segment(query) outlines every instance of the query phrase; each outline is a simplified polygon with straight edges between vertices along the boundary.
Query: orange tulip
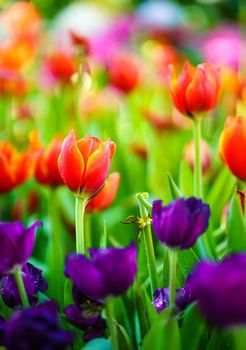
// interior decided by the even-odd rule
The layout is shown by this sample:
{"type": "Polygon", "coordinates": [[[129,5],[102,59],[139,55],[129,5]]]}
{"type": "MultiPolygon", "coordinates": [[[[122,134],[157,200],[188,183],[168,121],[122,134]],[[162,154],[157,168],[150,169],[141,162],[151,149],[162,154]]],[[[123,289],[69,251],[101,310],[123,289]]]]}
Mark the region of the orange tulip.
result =
{"type": "Polygon", "coordinates": [[[64,83],[69,82],[72,76],[76,71],[76,68],[74,59],[70,56],[64,52],[55,52],[49,56],[46,61],[46,64],[48,68],[54,77],[58,80],[64,83]]]}
{"type": "Polygon", "coordinates": [[[102,211],[106,209],[112,204],[114,200],[119,186],[120,180],[120,174],[117,172],[112,172],[114,173],[110,174],[106,181],[104,186],[100,192],[87,204],[86,208],[86,212],[91,212],[102,211]]]}
{"type": "Polygon", "coordinates": [[[0,144],[0,193],[8,192],[9,191],[21,184],[30,177],[32,172],[33,166],[32,157],[29,152],[23,153],[18,153],[14,147],[7,141],[2,141],[0,144]]]}
{"type": "Polygon", "coordinates": [[[104,184],[107,176],[110,164],[110,160],[114,153],[116,147],[114,143],[110,141],[104,142],[101,141],[97,138],[88,135],[76,142],[74,131],[72,130],[63,142],[60,156],[58,162],[61,175],[63,180],[70,190],[80,195],[92,196],[100,190],[104,184]]]}
{"type": "Polygon", "coordinates": [[[60,174],[58,166],[58,158],[60,154],[62,145],[62,140],[58,135],[49,145],[46,150],[42,149],[38,153],[36,161],[34,174],[37,181],[42,184],[54,187],[65,184],[60,174]]]}
{"type": "Polygon", "coordinates": [[[125,93],[129,93],[136,88],[139,83],[140,79],[140,75],[139,64],[136,59],[128,55],[120,55],[113,58],[109,65],[108,71],[109,79],[110,84],[121,91],[125,93]]]}
{"type": "Polygon", "coordinates": [[[228,117],[225,123],[224,128],[220,137],[219,146],[221,156],[223,160],[233,174],[240,179],[246,181],[246,155],[245,151],[246,147],[246,118],[239,116],[236,117],[228,117]]]}
{"type": "Polygon", "coordinates": [[[217,105],[220,94],[221,88],[220,75],[217,69],[212,65],[208,63],[199,64],[196,69],[187,61],[184,64],[182,71],[177,79],[174,75],[172,78],[170,90],[174,106],[183,114],[192,118],[197,116],[198,117],[211,110],[217,105]]]}

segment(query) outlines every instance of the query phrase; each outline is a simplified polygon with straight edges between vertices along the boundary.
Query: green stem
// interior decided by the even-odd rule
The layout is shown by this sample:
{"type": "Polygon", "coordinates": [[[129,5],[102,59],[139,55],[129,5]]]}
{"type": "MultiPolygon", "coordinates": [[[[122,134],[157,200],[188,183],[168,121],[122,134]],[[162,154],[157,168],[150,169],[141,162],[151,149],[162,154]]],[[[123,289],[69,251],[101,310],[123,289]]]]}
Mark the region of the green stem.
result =
{"type": "Polygon", "coordinates": [[[29,302],[25,287],[21,274],[21,269],[19,269],[15,271],[14,274],[16,281],[17,285],[20,295],[22,304],[25,308],[29,307],[29,302]]]}
{"type": "Polygon", "coordinates": [[[113,350],[118,350],[118,342],[117,333],[116,322],[114,318],[114,312],[113,303],[113,299],[108,299],[106,302],[106,308],[107,322],[111,337],[112,349],[113,350]]]}
{"type": "Polygon", "coordinates": [[[135,196],[138,201],[140,213],[141,217],[143,221],[147,223],[144,228],[143,231],[144,244],[146,253],[149,274],[152,296],[154,292],[158,287],[158,279],[156,266],[156,262],[154,249],[151,230],[150,223],[148,223],[147,222],[148,218],[148,212],[145,207],[142,200],[141,199],[142,195],[146,200],[148,198],[148,194],[146,193],[143,194],[139,193],[135,196]]]}
{"type": "Polygon", "coordinates": [[[84,227],[84,222],[85,208],[87,204],[87,198],[82,197],[80,196],[76,196],[75,213],[76,234],[76,252],[81,254],[85,254],[86,252],[85,232],[84,227]]]}
{"type": "Polygon", "coordinates": [[[170,258],[169,265],[169,270],[170,268],[169,277],[169,305],[170,307],[174,307],[175,306],[176,288],[176,283],[177,265],[177,257],[178,251],[171,249],[169,251],[169,260],[170,258]]]}
{"type": "Polygon", "coordinates": [[[193,134],[195,150],[195,154],[194,175],[194,193],[196,197],[201,198],[203,197],[202,178],[202,171],[201,154],[200,150],[201,130],[201,120],[194,120],[193,125],[193,134]]]}

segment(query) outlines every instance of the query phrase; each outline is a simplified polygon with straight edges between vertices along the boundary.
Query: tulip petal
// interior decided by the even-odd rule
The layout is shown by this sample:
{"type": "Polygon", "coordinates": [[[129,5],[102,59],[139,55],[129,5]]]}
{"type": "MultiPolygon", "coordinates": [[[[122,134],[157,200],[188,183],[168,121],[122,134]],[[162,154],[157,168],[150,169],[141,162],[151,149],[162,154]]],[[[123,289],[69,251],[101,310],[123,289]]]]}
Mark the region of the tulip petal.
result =
{"type": "Polygon", "coordinates": [[[82,155],[85,164],[86,166],[89,156],[94,152],[95,152],[98,147],[99,143],[100,145],[100,140],[97,138],[90,135],[86,135],[85,137],[78,141],[77,145],[82,155]]]}

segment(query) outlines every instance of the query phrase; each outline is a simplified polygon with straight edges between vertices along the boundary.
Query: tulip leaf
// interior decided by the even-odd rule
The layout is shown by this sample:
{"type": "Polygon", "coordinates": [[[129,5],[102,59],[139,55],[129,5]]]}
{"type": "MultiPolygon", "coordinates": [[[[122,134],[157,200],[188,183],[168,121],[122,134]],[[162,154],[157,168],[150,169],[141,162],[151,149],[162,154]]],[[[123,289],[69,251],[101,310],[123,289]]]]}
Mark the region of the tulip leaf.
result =
{"type": "Polygon", "coordinates": [[[179,175],[179,187],[182,193],[187,197],[193,196],[194,192],[194,185],[193,174],[187,161],[183,160],[182,160],[180,164],[179,175]]]}
{"type": "Polygon", "coordinates": [[[175,182],[170,174],[171,173],[167,173],[168,180],[168,184],[170,196],[172,199],[173,200],[178,199],[176,198],[184,197],[183,193],[181,191],[178,186],[177,186],[175,182]]]}
{"type": "Polygon", "coordinates": [[[64,292],[64,303],[65,307],[74,303],[73,298],[73,284],[71,280],[70,279],[66,279],[65,281],[64,292]]]}
{"type": "Polygon", "coordinates": [[[183,322],[181,330],[182,349],[185,350],[189,349],[190,350],[204,349],[205,348],[204,344],[207,340],[207,335],[206,322],[202,317],[200,313],[196,304],[192,304],[185,310],[183,318],[183,322]]]}
{"type": "Polygon", "coordinates": [[[118,334],[119,344],[119,349],[122,350],[132,350],[131,342],[129,337],[127,333],[125,328],[121,325],[117,323],[118,334]]]}
{"type": "Polygon", "coordinates": [[[211,219],[213,220],[214,227],[217,227],[219,225],[221,214],[224,208],[230,199],[231,196],[235,187],[236,181],[235,177],[234,177],[225,166],[222,169],[214,181],[211,189],[205,201],[209,203],[212,215],[211,219]]]}
{"type": "Polygon", "coordinates": [[[183,250],[178,253],[178,268],[183,274],[185,278],[191,273],[195,265],[199,262],[199,258],[198,257],[192,248],[191,248],[187,250],[183,250]]]}
{"type": "Polygon", "coordinates": [[[228,221],[228,246],[230,251],[234,253],[234,252],[238,252],[245,251],[246,249],[246,230],[245,228],[243,214],[240,201],[239,195],[235,192],[234,193],[231,203],[228,221]]]}
{"type": "Polygon", "coordinates": [[[112,346],[110,341],[103,338],[96,338],[98,339],[94,339],[88,342],[81,350],[112,350],[112,346]]]}
{"type": "Polygon", "coordinates": [[[161,350],[165,349],[180,350],[181,348],[180,340],[180,336],[178,324],[176,320],[170,317],[170,309],[168,308],[159,314],[155,322],[153,322],[152,326],[149,332],[143,340],[142,350],[161,350]]]}

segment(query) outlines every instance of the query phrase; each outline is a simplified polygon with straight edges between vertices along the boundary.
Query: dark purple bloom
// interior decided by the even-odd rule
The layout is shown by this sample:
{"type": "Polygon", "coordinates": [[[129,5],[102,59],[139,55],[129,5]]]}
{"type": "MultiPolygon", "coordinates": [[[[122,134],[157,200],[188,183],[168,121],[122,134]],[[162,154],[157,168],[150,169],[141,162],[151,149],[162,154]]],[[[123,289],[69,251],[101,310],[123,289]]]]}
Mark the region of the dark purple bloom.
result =
{"type": "Polygon", "coordinates": [[[34,307],[15,312],[9,321],[5,322],[4,331],[4,344],[8,350],[62,350],[67,348],[67,346],[71,345],[73,341],[73,334],[60,328],[56,304],[52,302],[46,302],[34,307]]]}
{"type": "MultiPolygon", "coordinates": [[[[156,289],[153,295],[154,296],[154,300],[152,302],[153,305],[158,313],[159,313],[169,306],[169,288],[159,288],[157,289],[156,289]]],[[[184,287],[176,289],[176,296],[175,303],[179,310],[183,311],[192,301],[191,296],[190,285],[186,284],[184,287]]]]}
{"type": "Polygon", "coordinates": [[[186,249],[192,247],[199,236],[206,231],[210,214],[210,210],[208,205],[202,202],[202,200],[192,197],[187,199],[179,198],[163,208],[161,199],[153,202],[152,217],[154,231],[160,241],[168,246],[172,248],[186,249]]]}
{"type": "Polygon", "coordinates": [[[8,273],[15,268],[20,266],[21,267],[25,265],[31,254],[34,246],[35,240],[35,228],[41,226],[41,222],[39,221],[34,222],[29,228],[25,228],[21,222],[18,221],[13,223],[9,222],[0,222],[0,274],[4,274],[8,273]]]}
{"type": "Polygon", "coordinates": [[[4,344],[4,328],[5,322],[4,318],[0,315],[0,346],[3,346],[4,344]]]}
{"type": "Polygon", "coordinates": [[[137,250],[135,245],[133,242],[128,248],[88,249],[91,256],[91,260],[80,254],[71,254],[67,256],[65,270],[65,275],[71,279],[80,292],[88,296],[88,298],[95,300],[102,300],[109,296],[117,296],[122,294],[133,284],[137,270],[137,250]]]}
{"type": "Polygon", "coordinates": [[[199,263],[190,277],[189,281],[191,288],[192,299],[198,301],[199,308],[210,322],[222,328],[238,325],[246,324],[246,254],[238,254],[227,257],[222,261],[217,263],[211,262],[203,262],[199,263]]]}
{"type": "MultiPolygon", "coordinates": [[[[42,271],[31,264],[27,263],[22,269],[22,276],[27,294],[28,296],[29,302],[31,306],[37,304],[38,300],[37,293],[40,292],[44,293],[48,289],[48,285],[46,280],[42,275],[42,271]]],[[[14,275],[10,274],[3,276],[2,281],[1,292],[3,300],[10,308],[21,308],[22,304],[19,292],[14,275]]]]}

